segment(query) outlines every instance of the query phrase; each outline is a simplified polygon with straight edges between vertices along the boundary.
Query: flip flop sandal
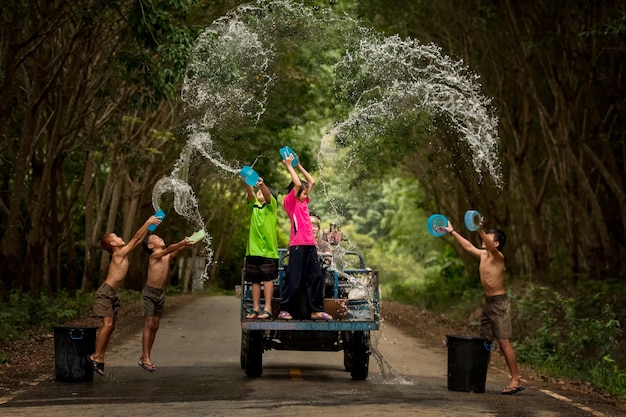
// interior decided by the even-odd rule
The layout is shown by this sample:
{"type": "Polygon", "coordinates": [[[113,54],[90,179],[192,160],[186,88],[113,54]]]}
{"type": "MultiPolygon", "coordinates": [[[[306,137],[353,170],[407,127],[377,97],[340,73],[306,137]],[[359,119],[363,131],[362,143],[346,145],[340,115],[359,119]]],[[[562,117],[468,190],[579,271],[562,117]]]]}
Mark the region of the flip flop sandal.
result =
{"type": "Polygon", "coordinates": [[[153,373],[156,371],[156,367],[154,364],[150,365],[148,365],[142,362],[141,358],[140,361],[138,363],[139,366],[148,371],[152,373],[153,373]]]}
{"type": "Polygon", "coordinates": [[[245,318],[248,319],[254,319],[258,318],[259,314],[260,314],[259,312],[255,310],[252,310],[248,312],[245,318]]]}
{"type": "Polygon", "coordinates": [[[292,320],[293,318],[290,314],[289,312],[285,311],[281,311],[279,314],[278,318],[281,319],[288,320],[292,320]]]}
{"type": "Polygon", "coordinates": [[[525,387],[523,386],[517,386],[519,387],[506,388],[500,393],[503,395],[512,395],[521,391],[525,389],[525,387]]]}
{"type": "Polygon", "coordinates": [[[311,319],[314,320],[332,320],[333,318],[331,315],[325,312],[319,312],[319,315],[314,313],[311,315],[311,319]]]}
{"type": "Polygon", "coordinates": [[[255,318],[260,319],[268,319],[272,318],[272,313],[267,311],[268,310],[262,310],[260,314],[255,318]]]}
{"type": "Polygon", "coordinates": [[[100,375],[104,377],[104,367],[105,363],[96,361],[97,360],[92,359],[90,355],[87,355],[87,358],[91,365],[94,371],[95,372],[100,375]]]}

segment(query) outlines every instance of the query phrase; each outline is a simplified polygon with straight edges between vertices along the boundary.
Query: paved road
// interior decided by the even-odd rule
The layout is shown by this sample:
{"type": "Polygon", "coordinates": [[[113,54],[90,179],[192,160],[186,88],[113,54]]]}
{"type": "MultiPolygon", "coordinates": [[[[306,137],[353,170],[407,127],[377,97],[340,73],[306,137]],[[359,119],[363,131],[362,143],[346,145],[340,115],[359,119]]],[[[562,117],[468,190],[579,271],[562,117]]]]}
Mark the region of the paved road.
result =
{"type": "Polygon", "coordinates": [[[560,397],[564,394],[537,387],[530,387],[515,396],[500,396],[500,391],[507,382],[507,375],[494,369],[490,369],[484,394],[447,391],[447,349],[443,342],[436,346],[421,345],[389,323],[383,323],[382,329],[372,334],[374,354],[370,363],[370,377],[365,381],[352,381],[348,372],[343,370],[343,353],[271,351],[263,355],[263,377],[247,378],[240,366],[240,346],[239,303],[235,297],[198,297],[187,306],[164,316],[153,351],[153,359],[159,369],[153,375],[136,365],[140,352],[140,333],[121,346],[111,345],[107,354],[106,377],[95,375],[92,383],[64,383],[55,381],[53,375],[26,389],[0,407],[1,417],[142,416],[158,417],[175,415],[194,416],[318,416],[329,412],[342,417],[395,416],[509,416],[566,417],[619,415],[614,413],[605,414],[583,405],[584,399],[560,397]]]}

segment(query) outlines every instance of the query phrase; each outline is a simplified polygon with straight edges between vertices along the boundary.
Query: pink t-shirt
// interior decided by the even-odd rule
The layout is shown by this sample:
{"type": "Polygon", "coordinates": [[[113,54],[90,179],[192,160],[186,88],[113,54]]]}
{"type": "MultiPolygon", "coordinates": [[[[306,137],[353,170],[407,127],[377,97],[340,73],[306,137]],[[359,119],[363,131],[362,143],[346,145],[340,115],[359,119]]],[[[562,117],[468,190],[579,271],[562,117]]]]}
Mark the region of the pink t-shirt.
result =
{"type": "Polygon", "coordinates": [[[305,201],[298,200],[295,195],[295,189],[294,187],[283,200],[283,206],[289,217],[291,222],[290,241],[288,246],[311,245],[316,245],[316,240],[310,219],[308,204],[310,200],[308,197],[305,201]]]}

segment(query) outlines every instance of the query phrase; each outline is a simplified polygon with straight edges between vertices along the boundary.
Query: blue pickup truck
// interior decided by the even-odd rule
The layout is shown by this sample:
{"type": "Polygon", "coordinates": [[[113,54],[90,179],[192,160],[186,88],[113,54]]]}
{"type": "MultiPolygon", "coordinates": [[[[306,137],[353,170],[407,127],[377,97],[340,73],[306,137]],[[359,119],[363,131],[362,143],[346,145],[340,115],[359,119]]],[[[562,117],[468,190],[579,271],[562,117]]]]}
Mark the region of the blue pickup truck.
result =
{"type": "MultiPolygon", "coordinates": [[[[241,366],[248,377],[258,377],[262,375],[263,353],[271,349],[286,350],[343,352],[343,362],[345,370],[349,372],[353,380],[365,380],[368,376],[370,349],[370,331],[379,329],[380,311],[378,272],[366,267],[363,257],[358,252],[348,251],[341,255],[342,270],[335,269],[334,263],[321,262],[325,280],[325,311],[333,316],[333,321],[314,320],[246,319],[246,312],[252,309],[251,284],[245,277],[245,268],[242,274],[241,293],[241,308],[240,312],[242,333],[241,344],[241,366]]],[[[272,302],[272,312],[278,312],[284,286],[285,270],[288,260],[287,249],[279,249],[279,271],[274,283],[274,296],[272,302]]]]}

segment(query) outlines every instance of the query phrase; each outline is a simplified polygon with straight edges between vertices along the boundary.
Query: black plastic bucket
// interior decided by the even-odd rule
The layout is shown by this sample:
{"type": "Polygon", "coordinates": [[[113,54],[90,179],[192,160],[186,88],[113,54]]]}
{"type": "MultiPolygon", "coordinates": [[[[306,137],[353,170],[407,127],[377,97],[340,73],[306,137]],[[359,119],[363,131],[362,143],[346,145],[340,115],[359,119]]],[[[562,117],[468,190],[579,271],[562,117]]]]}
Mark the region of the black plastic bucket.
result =
{"type": "Polygon", "coordinates": [[[80,327],[60,326],[54,328],[55,370],[56,380],[64,382],[89,382],[93,380],[93,368],[87,356],[95,352],[96,331],[98,327],[80,327]]]}
{"type": "Polygon", "coordinates": [[[481,393],[485,392],[485,387],[487,371],[490,357],[490,353],[493,348],[491,341],[485,338],[468,336],[453,336],[447,335],[447,339],[446,344],[448,348],[448,389],[452,391],[457,391],[481,393]]]}

